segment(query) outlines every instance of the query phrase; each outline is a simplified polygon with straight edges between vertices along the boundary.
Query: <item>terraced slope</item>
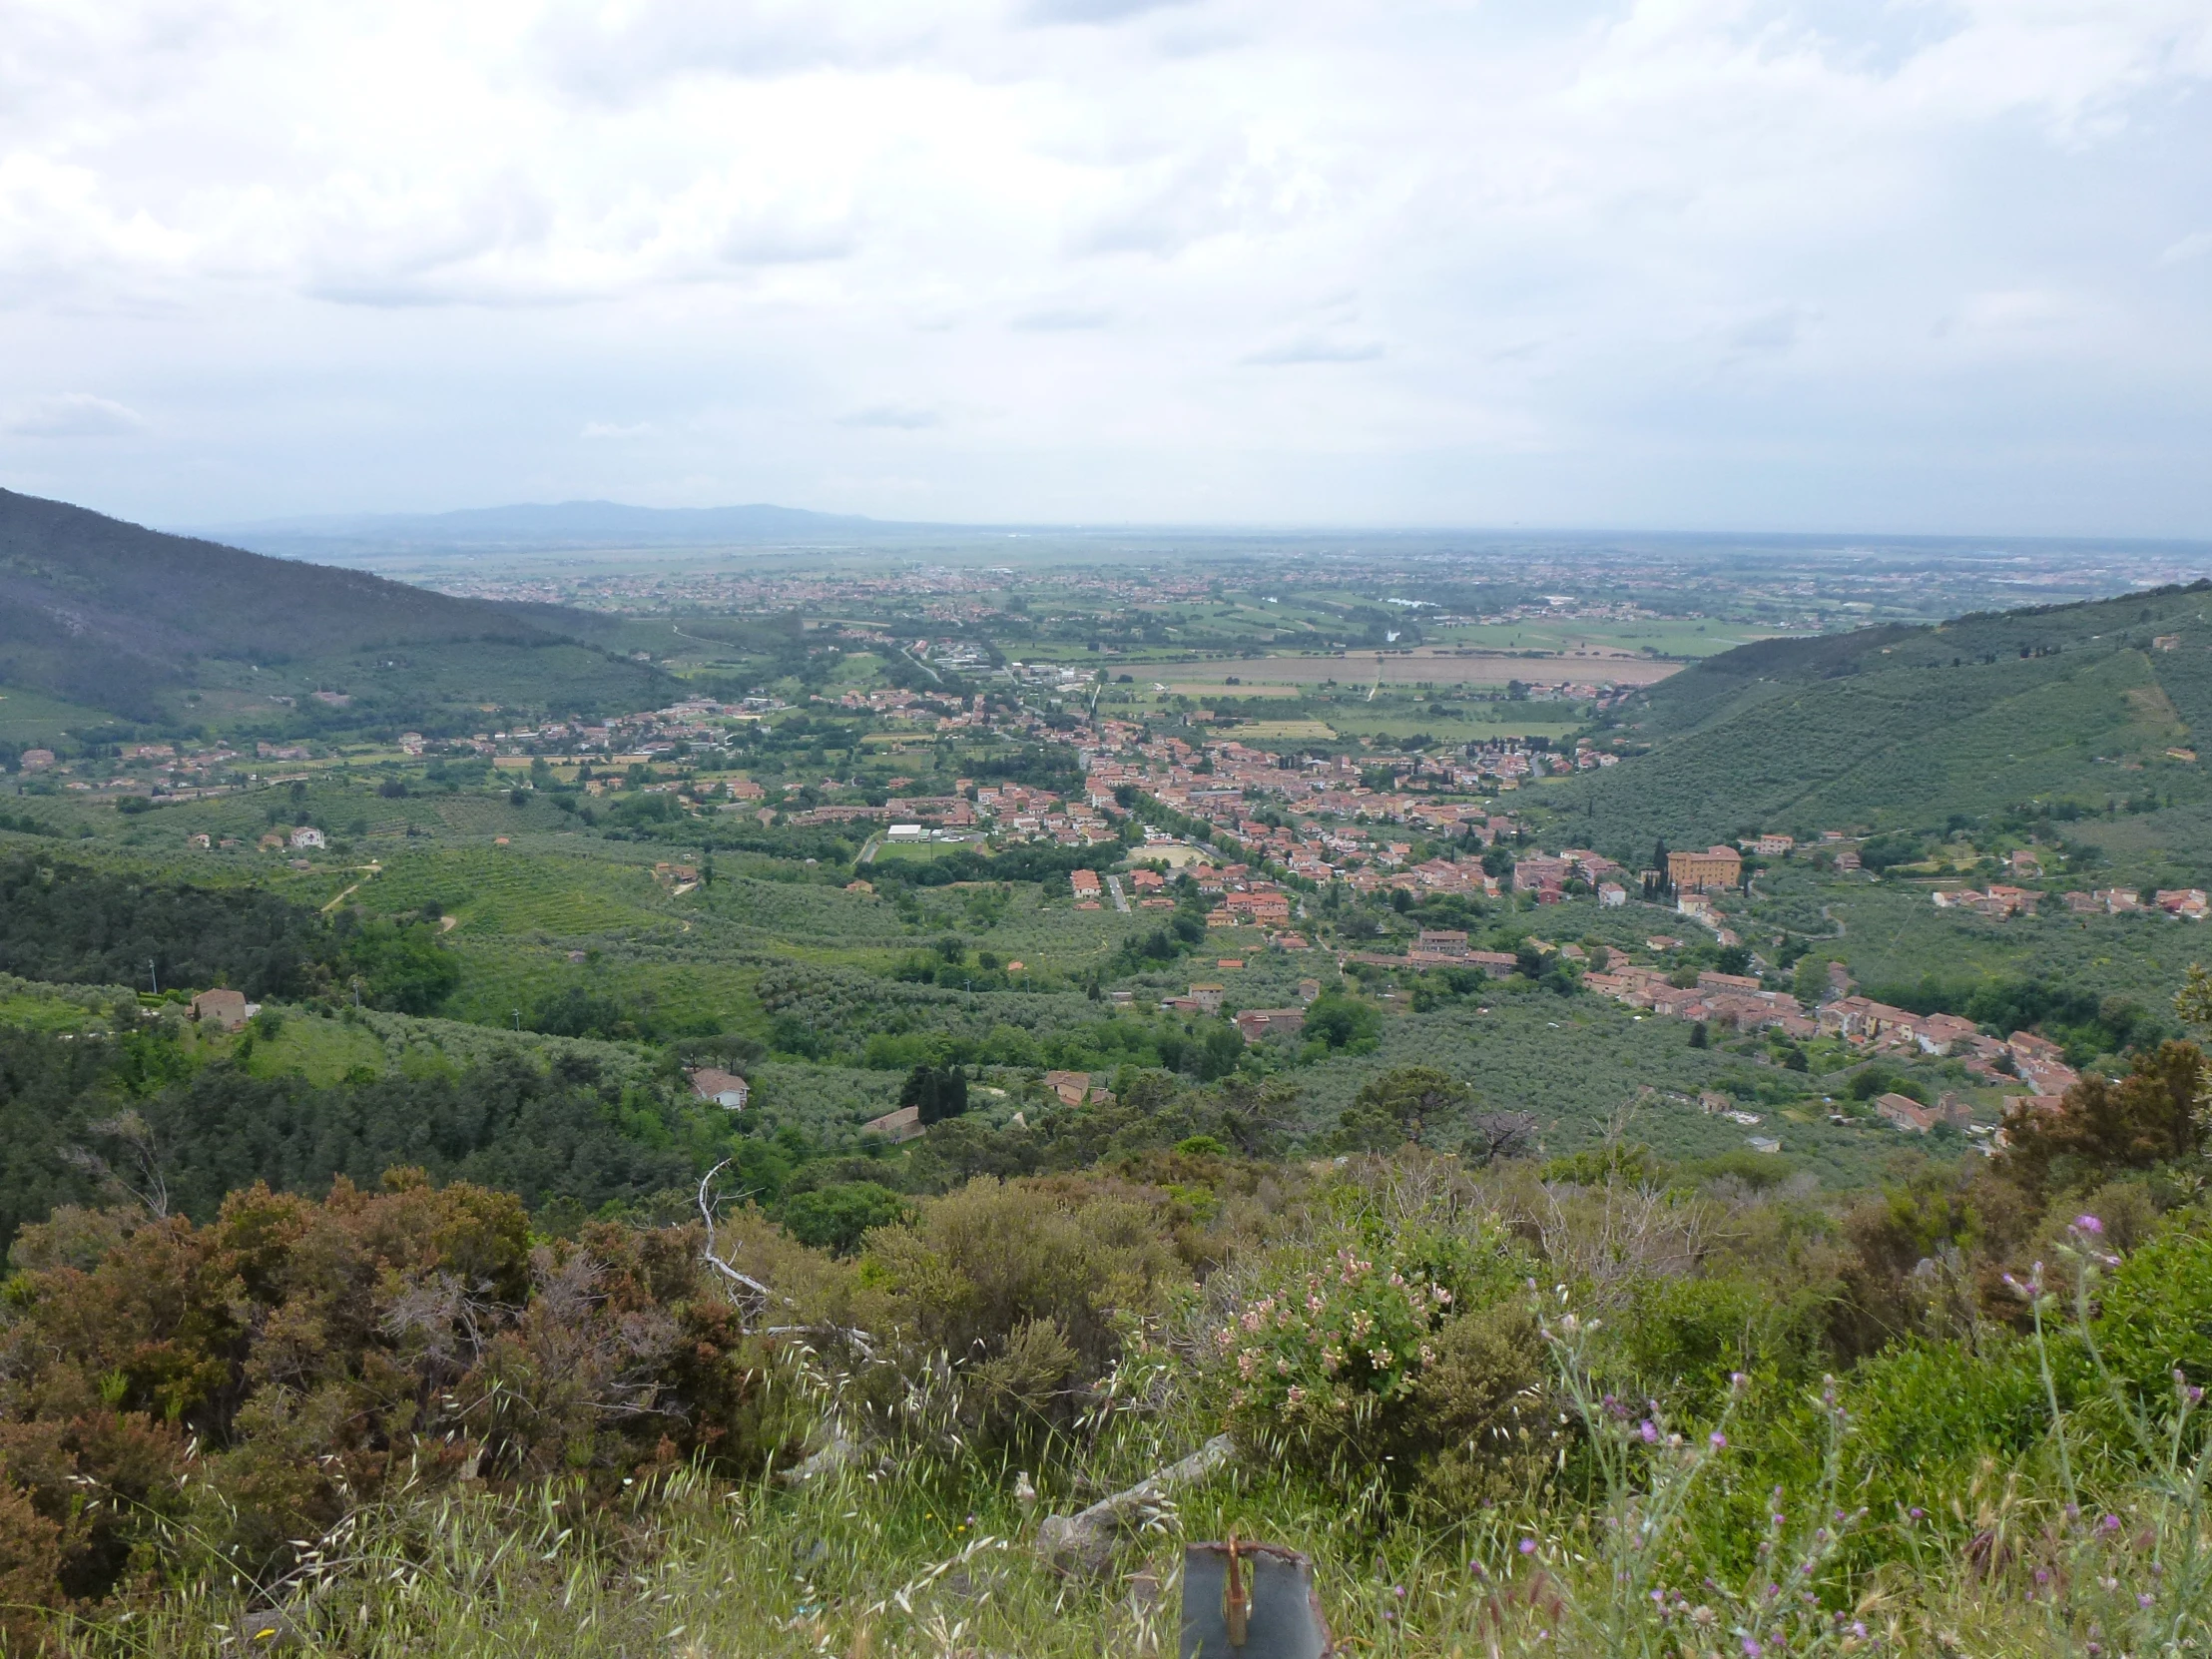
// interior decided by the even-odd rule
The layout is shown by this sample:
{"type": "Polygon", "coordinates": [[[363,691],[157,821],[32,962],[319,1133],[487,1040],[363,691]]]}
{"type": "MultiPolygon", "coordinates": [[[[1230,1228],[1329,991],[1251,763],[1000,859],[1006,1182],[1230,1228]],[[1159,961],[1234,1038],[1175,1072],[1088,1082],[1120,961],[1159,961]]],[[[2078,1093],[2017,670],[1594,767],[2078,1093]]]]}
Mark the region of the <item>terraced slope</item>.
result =
{"type": "Polygon", "coordinates": [[[2203,767],[2188,757],[2200,734],[2212,736],[2212,583],[2095,603],[1963,618],[1932,629],[1885,628],[1813,641],[1766,641],[1707,661],[1654,688],[1623,713],[1624,734],[1654,743],[1650,753],[1556,792],[1599,845],[1640,851],[1661,834],[1680,845],[1766,828],[1806,832],[1829,827],[1926,826],[1953,813],[1980,814],[2032,799],[2094,805],[2151,794],[2178,804],[2206,799],[2203,767]]]}

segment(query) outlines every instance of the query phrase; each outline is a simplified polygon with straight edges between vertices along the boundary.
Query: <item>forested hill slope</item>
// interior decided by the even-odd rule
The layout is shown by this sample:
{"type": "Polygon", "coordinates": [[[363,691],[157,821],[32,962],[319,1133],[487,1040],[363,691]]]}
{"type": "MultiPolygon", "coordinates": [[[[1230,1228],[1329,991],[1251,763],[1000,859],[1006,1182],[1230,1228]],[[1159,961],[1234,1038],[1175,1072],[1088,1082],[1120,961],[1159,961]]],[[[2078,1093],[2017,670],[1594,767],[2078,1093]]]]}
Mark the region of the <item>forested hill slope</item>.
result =
{"type": "Polygon", "coordinates": [[[2212,740],[2212,582],[2096,602],[1971,616],[1934,627],[1886,627],[1812,640],[1767,640],[1712,658],[1656,686],[1616,715],[1616,734],[1652,744],[1650,752],[1566,786],[1555,799],[1582,819],[1590,844],[1643,851],[1660,835],[1680,846],[1767,829],[1806,833],[1824,828],[1925,827],[2029,801],[2074,802],[2089,808],[2150,794],[2184,803],[2206,798],[2203,766],[2185,757],[2201,736],[2212,740]]]}
{"type": "Polygon", "coordinates": [[[274,667],[276,678],[254,686],[265,709],[297,679],[308,692],[354,673],[373,675],[378,652],[403,676],[395,654],[468,644],[459,680],[380,699],[398,717],[424,712],[424,701],[497,701],[521,654],[559,648],[583,678],[577,694],[590,701],[650,702],[655,674],[568,643],[591,633],[592,621],[579,615],[574,630],[543,610],[530,616],[490,603],[454,598],[351,570],[277,559],[211,542],[157,532],[71,505],[0,490],[0,681],[146,722],[177,716],[175,694],[206,679],[201,665],[226,661],[252,673],[274,667]]]}

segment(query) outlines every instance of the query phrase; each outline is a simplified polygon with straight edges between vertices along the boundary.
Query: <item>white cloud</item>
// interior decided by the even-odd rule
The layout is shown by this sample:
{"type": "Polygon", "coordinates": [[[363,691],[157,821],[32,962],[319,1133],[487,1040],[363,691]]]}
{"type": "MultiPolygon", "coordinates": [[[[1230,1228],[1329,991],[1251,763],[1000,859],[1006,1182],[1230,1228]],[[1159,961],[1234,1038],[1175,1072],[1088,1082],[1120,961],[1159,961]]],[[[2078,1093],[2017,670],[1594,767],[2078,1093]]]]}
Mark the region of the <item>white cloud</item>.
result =
{"type": "Polygon", "coordinates": [[[1047,306],[1019,314],[1013,319],[1012,326],[1018,329],[1043,332],[1062,332],[1105,328],[1111,324],[1114,314],[1108,309],[1079,306],[1047,306]]]}
{"type": "Polygon", "coordinates": [[[2199,231],[2180,238],[2162,251],[2155,263],[2161,268],[2188,264],[2212,252],[2212,231],[2199,231]]]}
{"type": "Polygon", "coordinates": [[[106,437],[138,433],[149,425],[144,416],[122,403],[80,391],[30,398],[0,417],[0,424],[10,433],[21,436],[48,438],[106,437]]]}
{"type": "Polygon", "coordinates": [[[934,427],[941,423],[942,416],[933,409],[903,404],[880,404],[857,409],[838,417],[838,424],[851,427],[888,429],[910,431],[934,427]]]}
{"type": "Polygon", "coordinates": [[[1346,363],[1372,361],[1384,355],[1384,347],[1377,341],[1340,339],[1308,334],[1249,354],[1240,360],[1248,365],[1277,366],[1324,363],[1346,363]]]}
{"type": "Polygon", "coordinates": [[[1749,356],[1778,355],[1791,351],[1820,319],[1816,308],[1794,304],[1783,304],[1766,309],[1744,318],[1728,329],[1726,336],[1729,347],[1737,353],[1749,356]]]}
{"type": "Polygon", "coordinates": [[[1033,21],[1051,24],[1112,24],[1169,7],[1187,5],[1191,0],[1030,0],[1025,13],[1033,21]]]}
{"type": "Polygon", "coordinates": [[[0,72],[0,354],[12,384],[142,386],[163,411],[123,481],[88,446],[38,445],[40,486],[186,521],[317,508],[446,506],[579,492],[688,503],[760,499],[945,517],[1836,523],[1966,528],[2028,480],[2045,528],[2212,531],[2212,294],[2192,279],[2212,242],[2212,11],[2199,0],[1972,0],[1864,6],[1821,0],[1586,0],[1573,6],[1345,6],[1341,0],[394,0],[369,8],[327,0],[16,0],[0,72]]]}

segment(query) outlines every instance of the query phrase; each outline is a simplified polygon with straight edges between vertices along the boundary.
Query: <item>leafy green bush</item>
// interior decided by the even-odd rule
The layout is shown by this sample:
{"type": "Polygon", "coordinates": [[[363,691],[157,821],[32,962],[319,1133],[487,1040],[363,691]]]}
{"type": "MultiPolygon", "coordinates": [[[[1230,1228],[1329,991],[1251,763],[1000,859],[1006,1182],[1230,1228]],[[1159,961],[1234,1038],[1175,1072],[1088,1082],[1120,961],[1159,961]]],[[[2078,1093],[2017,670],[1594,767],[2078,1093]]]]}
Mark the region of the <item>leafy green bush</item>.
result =
{"type": "Polygon", "coordinates": [[[1958,1342],[1908,1342],[1865,1361],[1852,1372],[1846,1398],[1856,1426],[1858,1459],[1875,1475],[1886,1475],[1901,1502],[1931,1507],[1930,1494],[1952,1486],[1945,1472],[1974,1464],[1992,1451],[2019,1452],[2034,1444],[2048,1428],[2046,1404],[2033,1356],[2025,1344],[1991,1334],[1978,1354],[1958,1342]]]}
{"type": "Polygon", "coordinates": [[[808,1246],[846,1255],[858,1247],[867,1232],[900,1221],[908,1211],[902,1198],[874,1181],[855,1181],[830,1185],[794,1195],[783,1205],[779,1219],[787,1231],[808,1246]]]}
{"type": "Polygon", "coordinates": [[[1825,1297],[1818,1288],[1780,1297],[1773,1279],[1726,1274],[1692,1278],[1659,1278],[1636,1286],[1625,1315],[1615,1322],[1622,1355],[1638,1390],[1672,1399],[1678,1408],[1702,1415],[1718,1412],[1736,1373],[1795,1382],[1818,1374],[1826,1316],[1825,1297]]]}
{"type": "Polygon", "coordinates": [[[2099,1292],[2101,1315],[2093,1328],[2098,1350],[2112,1372],[2141,1394],[2162,1396],[2171,1390],[2171,1374],[2178,1369],[2195,1385],[2212,1382],[2212,1234],[2200,1214],[2176,1219],[2105,1278],[2099,1292]]]}
{"type": "Polygon", "coordinates": [[[1541,1370],[1531,1328],[1513,1311],[1526,1265],[1505,1235],[1486,1224],[1469,1229],[1432,1218],[1385,1218],[1372,1206],[1365,1214],[1272,1253],[1210,1313],[1197,1347],[1200,1377],[1223,1401],[1239,1439],[1318,1467],[1345,1457],[1367,1465],[1396,1460],[1409,1480],[1431,1456],[1454,1446],[1463,1462],[1456,1483],[1480,1486],[1496,1437],[1541,1370]]]}
{"type": "Polygon", "coordinates": [[[1332,1050],[1348,1050],[1354,1053],[1372,1052],[1381,1031],[1381,1018],[1371,1003],[1333,991],[1321,996],[1308,1007],[1304,1029],[1308,1037],[1323,1040],[1332,1050]]]}
{"type": "Polygon", "coordinates": [[[1161,1309],[1168,1287],[1186,1275],[1155,1215],[1139,1194],[1112,1182],[1067,1178],[1006,1181],[981,1176],[949,1195],[923,1204],[910,1221],[872,1233],[862,1258],[862,1276],[894,1299],[904,1334],[903,1371],[914,1377],[942,1360],[967,1387],[964,1402],[971,1430],[987,1435],[1007,1432],[1036,1412],[1072,1416],[1068,1387],[1103,1376],[1120,1354],[1125,1320],[1161,1309]]]}
{"type": "Polygon", "coordinates": [[[1457,1079],[1432,1066],[1395,1067],[1362,1086],[1326,1144],[1339,1151],[1386,1151],[1407,1143],[1418,1145],[1448,1144],[1451,1132],[1462,1123],[1473,1100],[1472,1090],[1457,1079]]]}

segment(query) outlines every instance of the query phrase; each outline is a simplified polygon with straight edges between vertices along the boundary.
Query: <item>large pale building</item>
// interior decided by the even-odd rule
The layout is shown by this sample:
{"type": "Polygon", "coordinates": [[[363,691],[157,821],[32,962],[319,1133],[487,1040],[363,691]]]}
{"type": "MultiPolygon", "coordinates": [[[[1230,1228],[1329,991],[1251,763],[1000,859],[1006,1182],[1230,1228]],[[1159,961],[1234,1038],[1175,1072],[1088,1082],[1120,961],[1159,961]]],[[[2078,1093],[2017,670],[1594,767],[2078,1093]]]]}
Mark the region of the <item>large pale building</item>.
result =
{"type": "Polygon", "coordinates": [[[1668,876],[1671,884],[1679,891],[1695,892],[1733,888],[1741,883],[1742,855],[1733,848],[1716,844],[1705,851],[1670,851],[1668,855],[1668,876]]]}

